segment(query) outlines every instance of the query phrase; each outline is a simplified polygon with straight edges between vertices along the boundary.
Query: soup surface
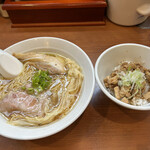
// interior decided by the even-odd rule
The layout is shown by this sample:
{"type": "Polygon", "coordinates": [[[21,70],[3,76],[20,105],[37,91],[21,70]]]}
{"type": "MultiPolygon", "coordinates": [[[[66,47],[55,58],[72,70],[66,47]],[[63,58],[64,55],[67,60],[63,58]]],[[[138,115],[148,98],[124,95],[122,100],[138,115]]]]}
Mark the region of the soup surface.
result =
{"type": "Polygon", "coordinates": [[[15,78],[11,80],[6,79],[0,76],[0,110],[1,114],[3,114],[10,124],[14,125],[23,126],[37,126],[47,124],[59,119],[66,115],[71,109],[78,100],[79,98],[83,81],[83,77],[82,70],[78,64],[74,61],[70,59],[57,54],[39,53],[14,53],[13,55],[19,59],[24,65],[24,67],[21,74],[15,78]]]}

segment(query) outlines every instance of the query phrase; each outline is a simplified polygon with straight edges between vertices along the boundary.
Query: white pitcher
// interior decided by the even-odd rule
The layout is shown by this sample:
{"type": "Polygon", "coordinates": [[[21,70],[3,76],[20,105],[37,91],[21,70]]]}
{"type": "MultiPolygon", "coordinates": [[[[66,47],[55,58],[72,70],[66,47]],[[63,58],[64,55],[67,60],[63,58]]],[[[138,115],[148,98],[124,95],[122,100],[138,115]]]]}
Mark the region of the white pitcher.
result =
{"type": "Polygon", "coordinates": [[[120,25],[129,26],[136,25],[141,23],[145,21],[150,14],[150,0],[107,0],[108,6],[107,11],[107,15],[110,20],[115,23],[120,25]]]}

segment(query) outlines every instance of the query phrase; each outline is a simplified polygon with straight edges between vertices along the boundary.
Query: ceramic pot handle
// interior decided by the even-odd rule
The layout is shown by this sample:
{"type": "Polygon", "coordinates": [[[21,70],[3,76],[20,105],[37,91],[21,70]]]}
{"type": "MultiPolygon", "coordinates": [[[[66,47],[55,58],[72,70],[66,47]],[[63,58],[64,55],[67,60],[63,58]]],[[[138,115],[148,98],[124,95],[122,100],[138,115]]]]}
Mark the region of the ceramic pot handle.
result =
{"type": "Polygon", "coordinates": [[[140,14],[146,16],[150,16],[150,3],[145,3],[147,4],[144,4],[139,7],[138,7],[136,11],[140,14]]]}

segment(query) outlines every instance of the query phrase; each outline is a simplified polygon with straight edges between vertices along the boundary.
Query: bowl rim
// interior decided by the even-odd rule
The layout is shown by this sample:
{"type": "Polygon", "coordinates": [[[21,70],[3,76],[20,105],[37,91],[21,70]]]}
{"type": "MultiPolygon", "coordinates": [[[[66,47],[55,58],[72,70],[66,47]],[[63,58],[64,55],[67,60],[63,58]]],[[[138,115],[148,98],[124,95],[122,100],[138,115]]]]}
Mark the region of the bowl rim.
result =
{"type": "Polygon", "coordinates": [[[105,51],[100,54],[95,64],[95,77],[97,82],[99,86],[106,96],[114,102],[120,105],[121,106],[128,108],[128,109],[139,110],[143,111],[150,110],[150,107],[140,106],[136,106],[124,103],[125,102],[120,101],[109,93],[105,88],[101,81],[100,80],[98,76],[98,66],[100,61],[102,57],[114,49],[114,48],[124,46],[131,46],[142,47],[146,48],[150,50],[150,47],[140,44],[132,43],[124,43],[122,44],[118,44],[110,47],[105,50],[105,51]]]}
{"type": "MultiPolygon", "coordinates": [[[[23,40],[14,44],[10,46],[3,50],[6,51],[13,47],[14,46],[15,46],[24,42],[30,41],[38,39],[51,39],[55,40],[54,39],[58,40],[63,41],[70,44],[71,45],[72,45],[77,48],[80,52],[84,54],[85,57],[89,63],[90,67],[92,71],[91,73],[91,77],[93,81],[91,86],[91,90],[88,97],[85,102],[83,106],[82,104],[82,109],[80,109],[76,115],[75,115],[67,122],[58,129],[54,131],[46,132],[37,137],[38,136],[30,135],[29,137],[19,136],[17,134],[11,135],[7,134],[7,135],[4,133],[0,133],[0,135],[1,135],[8,138],[12,139],[23,140],[33,140],[42,138],[50,136],[55,134],[63,130],[69,126],[79,118],[85,110],[89,104],[92,98],[94,92],[95,86],[95,79],[94,68],[91,60],[87,54],[86,55],[85,51],[80,48],[80,47],[73,43],[67,40],[61,38],[53,37],[33,37],[35,38],[31,38],[23,40]]],[[[17,127],[16,125],[15,127],[17,127]]]]}

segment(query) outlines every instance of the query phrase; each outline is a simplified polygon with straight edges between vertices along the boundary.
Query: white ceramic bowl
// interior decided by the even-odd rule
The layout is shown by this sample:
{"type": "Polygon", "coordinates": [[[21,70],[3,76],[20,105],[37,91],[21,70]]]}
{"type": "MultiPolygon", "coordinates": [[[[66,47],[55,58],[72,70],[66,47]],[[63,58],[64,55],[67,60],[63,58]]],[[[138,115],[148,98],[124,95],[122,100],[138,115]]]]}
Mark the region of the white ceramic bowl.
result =
{"type": "Polygon", "coordinates": [[[49,37],[38,37],[36,38],[28,39],[15,44],[5,49],[5,51],[10,52],[8,53],[19,52],[24,52],[36,50],[42,50],[54,52],[70,58],[74,60],[80,65],[83,70],[84,77],[84,81],[81,94],[79,100],[73,109],[63,118],[51,124],[46,125],[39,127],[34,128],[24,127],[15,126],[8,124],[4,118],[0,116],[0,135],[10,138],[14,139],[25,140],[37,139],[52,135],[62,130],[67,127],[72,123],[81,115],[88,105],[90,101],[93,94],[95,83],[94,70],[91,61],[85,52],[80,48],[76,45],[68,41],[59,38],[49,37]]]}
{"type": "Polygon", "coordinates": [[[127,44],[122,44],[111,47],[104,51],[99,57],[96,62],[95,67],[95,73],[96,79],[102,91],[113,101],[118,104],[122,106],[130,109],[141,110],[150,110],[150,105],[148,106],[135,106],[128,104],[124,103],[117,99],[108,92],[104,85],[103,80],[106,76],[110,74],[114,68],[114,67],[118,66],[119,63],[126,60],[129,61],[139,62],[144,63],[144,65],[145,67],[150,69],[150,47],[138,44],[126,43],[127,44]]]}

